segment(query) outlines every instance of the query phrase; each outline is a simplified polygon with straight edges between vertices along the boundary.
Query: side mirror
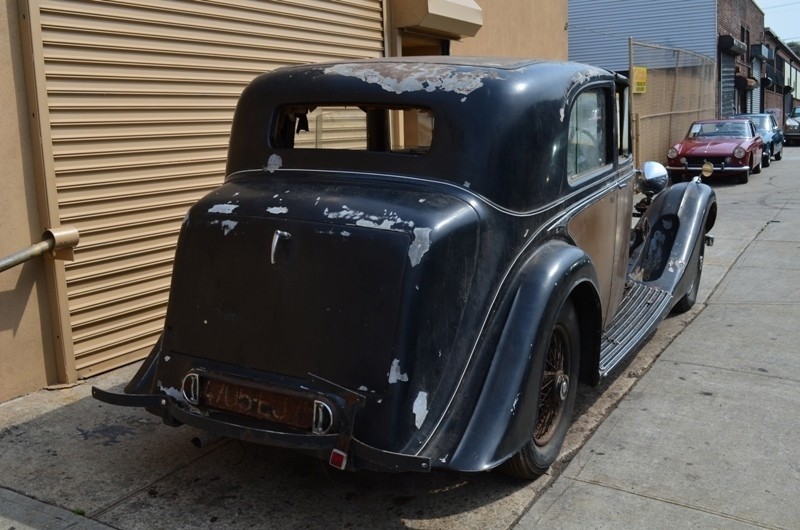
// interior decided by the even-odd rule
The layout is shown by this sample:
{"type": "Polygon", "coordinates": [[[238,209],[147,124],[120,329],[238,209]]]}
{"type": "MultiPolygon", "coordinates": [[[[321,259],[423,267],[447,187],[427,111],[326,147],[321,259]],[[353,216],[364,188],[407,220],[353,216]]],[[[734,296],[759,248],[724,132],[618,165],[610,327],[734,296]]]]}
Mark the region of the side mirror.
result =
{"type": "Polygon", "coordinates": [[[648,161],[643,164],[642,169],[636,172],[635,183],[635,190],[649,197],[657,194],[662,191],[667,187],[669,179],[668,173],[665,167],[660,163],[653,161],[648,161]]]}

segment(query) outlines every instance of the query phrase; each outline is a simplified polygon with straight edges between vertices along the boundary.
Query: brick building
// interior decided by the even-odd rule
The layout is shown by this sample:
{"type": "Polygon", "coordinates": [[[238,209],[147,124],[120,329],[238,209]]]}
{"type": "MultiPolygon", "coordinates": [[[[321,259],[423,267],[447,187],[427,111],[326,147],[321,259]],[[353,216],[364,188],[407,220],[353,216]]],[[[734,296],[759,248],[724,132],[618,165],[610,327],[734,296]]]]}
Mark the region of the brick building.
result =
{"type": "Polygon", "coordinates": [[[769,28],[765,28],[766,43],[773,52],[771,57],[767,62],[767,69],[762,83],[764,110],[771,112],[781,117],[789,113],[794,106],[800,105],[800,89],[800,57],[791,49],[769,28]]]}

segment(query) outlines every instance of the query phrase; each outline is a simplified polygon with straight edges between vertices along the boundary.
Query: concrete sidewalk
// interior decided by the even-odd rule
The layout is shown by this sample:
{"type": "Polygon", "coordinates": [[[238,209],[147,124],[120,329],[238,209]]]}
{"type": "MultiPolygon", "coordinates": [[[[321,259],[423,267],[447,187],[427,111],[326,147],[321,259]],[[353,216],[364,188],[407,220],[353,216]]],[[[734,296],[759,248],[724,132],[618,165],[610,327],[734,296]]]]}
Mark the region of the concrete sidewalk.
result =
{"type": "Polygon", "coordinates": [[[787,149],[784,159],[750,180],[750,185],[717,188],[720,213],[715,230],[716,245],[706,251],[706,267],[731,267],[707,301],[707,306],[668,348],[582,448],[563,473],[520,520],[516,528],[800,528],[800,149],[787,149]]]}

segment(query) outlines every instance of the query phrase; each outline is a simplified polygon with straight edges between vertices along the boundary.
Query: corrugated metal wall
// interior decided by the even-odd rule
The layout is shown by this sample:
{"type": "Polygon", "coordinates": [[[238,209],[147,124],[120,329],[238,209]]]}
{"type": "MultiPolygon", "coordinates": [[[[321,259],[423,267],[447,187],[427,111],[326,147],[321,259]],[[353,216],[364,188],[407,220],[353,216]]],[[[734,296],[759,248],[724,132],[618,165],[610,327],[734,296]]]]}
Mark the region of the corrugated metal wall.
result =
{"type": "Polygon", "coordinates": [[[67,266],[67,292],[78,376],[88,376],[143,357],[157,338],[165,312],[175,243],[182,216],[193,202],[222,181],[232,112],[241,90],[255,75],[285,64],[383,56],[383,13],[381,0],[238,0],[180,1],[114,0],[100,2],[56,0],[30,3],[32,11],[38,7],[44,63],[33,67],[44,68],[50,127],[55,174],[60,222],[78,226],[82,235],[75,262],[67,266]]]}
{"type": "Polygon", "coordinates": [[[712,58],[716,58],[717,34],[717,21],[716,0],[674,1],[654,2],[650,0],[568,0],[569,59],[618,71],[626,71],[628,67],[628,38],[661,45],[679,48],[712,58]]]}

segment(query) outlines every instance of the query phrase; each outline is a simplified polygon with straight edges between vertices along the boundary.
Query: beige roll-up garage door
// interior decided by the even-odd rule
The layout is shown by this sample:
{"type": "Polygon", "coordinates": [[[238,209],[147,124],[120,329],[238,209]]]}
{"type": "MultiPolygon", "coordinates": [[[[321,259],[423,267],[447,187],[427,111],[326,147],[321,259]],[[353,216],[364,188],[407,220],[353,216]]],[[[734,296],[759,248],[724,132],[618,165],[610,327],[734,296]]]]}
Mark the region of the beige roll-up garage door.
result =
{"type": "Polygon", "coordinates": [[[144,357],[160,333],[166,307],[174,248],[181,220],[192,202],[222,182],[230,123],[238,96],[248,81],[261,72],[296,63],[383,56],[383,10],[381,0],[209,0],[201,2],[154,0],[59,1],[28,0],[33,47],[41,46],[33,60],[42,87],[35,88],[46,97],[46,112],[41,113],[45,157],[51,149],[52,169],[60,222],[77,225],[82,235],[75,262],[66,266],[68,309],[78,377],[89,376],[144,357]]]}

